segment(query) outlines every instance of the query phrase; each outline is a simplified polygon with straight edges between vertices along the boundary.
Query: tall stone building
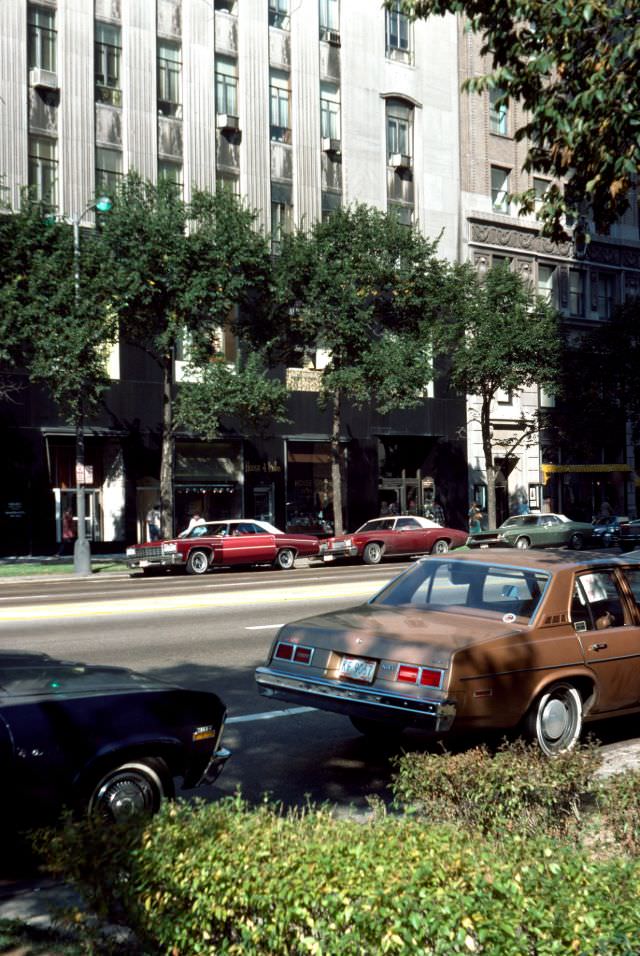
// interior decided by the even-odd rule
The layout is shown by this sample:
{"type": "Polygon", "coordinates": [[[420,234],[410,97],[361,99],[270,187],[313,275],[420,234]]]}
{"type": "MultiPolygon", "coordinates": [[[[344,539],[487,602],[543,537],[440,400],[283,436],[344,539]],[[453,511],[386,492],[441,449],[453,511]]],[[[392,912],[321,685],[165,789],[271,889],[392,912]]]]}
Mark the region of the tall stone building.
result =
{"type": "MultiPolygon", "coordinates": [[[[518,104],[498,107],[499,89],[483,95],[462,95],[460,102],[460,257],[472,261],[481,273],[495,264],[505,262],[532,282],[538,293],[550,299],[560,311],[569,339],[609,319],[616,304],[640,295],[640,236],[636,196],[626,216],[605,236],[597,235],[588,221],[584,224],[590,240],[582,250],[572,240],[557,245],[542,237],[535,217],[521,217],[508,195],[532,188],[540,201],[551,182],[546,176],[522,173],[526,143],[515,141],[514,132],[525,120],[518,104]]],[[[627,428],[622,420],[604,436],[595,437],[587,451],[585,441],[557,443],[544,436],[529,443],[520,440],[524,434],[523,425],[539,407],[546,408],[555,400],[537,389],[513,395],[501,394],[495,403],[492,416],[495,438],[505,440],[513,452],[499,461],[497,504],[499,520],[507,516],[523,500],[533,508],[564,512],[589,520],[606,499],[619,514],[636,514],[634,451],[627,428]]],[[[489,72],[491,62],[480,55],[481,40],[459,24],[459,82],[489,72]]],[[[468,438],[470,491],[482,504],[486,493],[480,432],[472,400],[468,438]]],[[[588,436],[590,423],[576,420],[575,427],[588,436]]],[[[576,224],[568,223],[569,236],[576,224]]]]}
{"type": "MultiPolygon", "coordinates": [[[[223,184],[248,199],[277,252],[283,230],[328,216],[334,208],[356,201],[395,211],[403,222],[415,222],[430,237],[440,236],[440,253],[454,260],[467,242],[460,230],[458,31],[454,17],[412,24],[399,14],[364,0],[5,0],[0,5],[0,164],[5,202],[16,209],[22,188],[28,185],[60,217],[92,224],[91,204],[132,168],[153,181],[163,176],[176,183],[188,201],[194,185],[212,190],[223,184]]],[[[176,515],[179,526],[196,507],[210,517],[241,515],[267,517],[283,527],[323,528],[330,519],[329,419],[317,404],[313,368],[289,372],[291,423],[262,438],[241,433],[230,424],[220,440],[207,443],[182,435],[176,445],[176,515]]],[[[421,409],[382,416],[373,407],[348,414],[343,435],[347,461],[347,525],[352,527],[392,501],[402,510],[422,507],[424,495],[437,489],[451,522],[464,522],[468,503],[464,439],[465,403],[437,378],[421,409]]],[[[160,390],[157,371],[142,352],[120,346],[111,357],[112,383],[103,417],[86,425],[87,532],[100,551],[144,536],[144,514],[157,497],[160,390]]],[[[19,553],[52,549],[60,538],[62,510],[74,504],[76,481],[74,434],[41,390],[31,388],[15,407],[0,409],[2,431],[13,452],[0,481],[1,548],[19,553]]],[[[235,343],[227,340],[223,346],[232,361],[235,343]]],[[[318,351],[317,368],[327,358],[318,351]]]]}

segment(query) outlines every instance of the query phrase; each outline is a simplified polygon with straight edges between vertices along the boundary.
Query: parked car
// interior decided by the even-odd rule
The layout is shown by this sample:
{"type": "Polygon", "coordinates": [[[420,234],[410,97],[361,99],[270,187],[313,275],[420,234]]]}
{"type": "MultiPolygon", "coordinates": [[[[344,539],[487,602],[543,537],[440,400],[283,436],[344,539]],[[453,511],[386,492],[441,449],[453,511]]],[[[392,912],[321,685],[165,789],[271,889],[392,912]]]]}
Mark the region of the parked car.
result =
{"type": "Polygon", "coordinates": [[[483,547],[510,546],[522,549],[566,546],[578,550],[592,543],[593,526],[589,523],[573,521],[563,514],[535,513],[531,514],[513,516],[507,519],[496,529],[479,531],[468,536],[467,545],[472,548],[483,547]]]}
{"type": "Polygon", "coordinates": [[[629,518],[624,516],[602,516],[595,519],[593,523],[592,538],[592,547],[607,547],[619,544],[621,526],[629,521],[629,518]]]}
{"type": "Polygon", "coordinates": [[[424,558],[389,583],[366,604],[301,620],[280,628],[265,664],[256,670],[257,688],[262,695],[347,715],[359,731],[378,736],[413,725],[437,735],[476,730],[520,731],[549,755],[570,749],[579,738],[583,722],[640,711],[640,562],[617,555],[581,558],[563,550],[523,553],[512,550],[464,551],[424,558]]]}
{"type": "Polygon", "coordinates": [[[0,793],[0,820],[18,820],[29,825],[57,819],[65,806],[78,813],[89,813],[110,821],[120,821],[135,812],[155,813],[163,799],[174,795],[174,778],[182,778],[182,787],[190,788],[215,781],[230,754],[220,746],[227,708],[215,693],[181,688],[123,668],[91,665],[54,659],[45,654],[0,651],[0,765],[3,784],[0,793]]]}
{"type": "Polygon", "coordinates": [[[635,519],[625,523],[620,527],[619,532],[618,544],[622,552],[628,552],[640,547],[640,519],[635,519]]]}
{"type": "Polygon", "coordinates": [[[358,558],[367,564],[378,564],[385,557],[409,556],[430,553],[447,553],[450,548],[464,545],[467,538],[467,532],[442,526],[427,518],[411,515],[402,515],[376,518],[368,521],[353,533],[332,537],[320,543],[319,554],[326,563],[341,558],[358,558]]]}
{"type": "Polygon", "coordinates": [[[294,567],[296,557],[306,557],[318,554],[319,539],[312,535],[284,533],[268,522],[256,519],[235,519],[222,521],[207,522],[196,526],[185,536],[131,546],[125,550],[129,569],[146,572],[163,568],[182,568],[189,574],[203,574],[215,567],[268,564],[285,571],[294,567]]]}

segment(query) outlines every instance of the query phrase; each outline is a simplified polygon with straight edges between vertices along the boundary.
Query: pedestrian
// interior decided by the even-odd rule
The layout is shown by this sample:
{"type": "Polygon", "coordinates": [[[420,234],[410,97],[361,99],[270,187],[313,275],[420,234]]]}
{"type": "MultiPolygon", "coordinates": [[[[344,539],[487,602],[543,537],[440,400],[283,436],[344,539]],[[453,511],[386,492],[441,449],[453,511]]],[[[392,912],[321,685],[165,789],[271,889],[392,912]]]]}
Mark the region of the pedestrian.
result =
{"type": "Polygon", "coordinates": [[[431,506],[429,517],[435,522],[441,526],[444,526],[446,521],[444,510],[439,498],[436,498],[431,506]]]}
{"type": "Polygon", "coordinates": [[[75,538],[74,518],[72,509],[66,508],[62,516],[61,538],[57,556],[64,556],[68,544],[71,553],[72,549],[72,543],[75,538]]]}
{"type": "Polygon", "coordinates": [[[469,532],[473,534],[482,531],[482,511],[477,502],[473,502],[468,512],[469,532]]]}
{"type": "Polygon", "coordinates": [[[602,517],[609,518],[613,516],[613,510],[611,505],[606,499],[601,502],[600,512],[599,516],[602,517]]]}
{"type": "Polygon", "coordinates": [[[148,530],[148,540],[153,541],[159,540],[161,536],[161,514],[159,508],[159,504],[155,503],[147,512],[146,519],[148,530]]]}
{"type": "Polygon", "coordinates": [[[189,535],[193,528],[203,525],[206,523],[199,511],[195,511],[190,519],[189,523],[187,527],[183,533],[182,531],[181,538],[189,535]]]}

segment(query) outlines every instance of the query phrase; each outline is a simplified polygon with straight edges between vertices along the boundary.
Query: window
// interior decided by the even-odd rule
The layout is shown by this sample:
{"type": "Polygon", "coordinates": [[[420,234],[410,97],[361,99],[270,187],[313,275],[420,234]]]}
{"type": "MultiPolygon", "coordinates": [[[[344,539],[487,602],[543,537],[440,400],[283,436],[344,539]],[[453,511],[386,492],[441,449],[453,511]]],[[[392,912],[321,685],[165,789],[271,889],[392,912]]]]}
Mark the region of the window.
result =
{"type": "Polygon", "coordinates": [[[55,11],[51,9],[29,4],[28,11],[28,68],[38,68],[53,72],[56,72],[56,44],[55,11]]]}
{"type": "Polygon", "coordinates": [[[597,276],[597,310],[599,319],[610,319],[614,308],[615,288],[615,284],[614,275],[601,272],[597,276]]]}
{"type": "Polygon", "coordinates": [[[394,215],[400,224],[408,228],[412,227],[413,221],[413,217],[414,211],[413,206],[392,201],[388,201],[388,212],[394,215]]]}
{"type": "Polygon", "coordinates": [[[95,67],[96,101],[106,103],[116,106],[121,106],[120,77],[121,45],[120,28],[108,24],[97,22],[95,28],[95,67]]]}
{"type": "Polygon", "coordinates": [[[321,34],[329,31],[339,33],[339,0],[320,0],[319,5],[319,19],[321,34]]]}
{"type": "Polygon", "coordinates": [[[321,137],[340,140],[340,94],[338,86],[336,84],[321,82],[320,87],[321,134],[321,137]]]}
{"type": "Polygon", "coordinates": [[[509,170],[495,166],[491,166],[491,187],[492,209],[496,212],[509,214],[509,170]]]}
{"type": "Polygon", "coordinates": [[[554,294],[556,267],[550,265],[538,264],[538,275],[537,292],[547,303],[552,303],[554,299],[554,294]]]}
{"type": "Polygon", "coordinates": [[[534,177],[533,181],[534,199],[534,208],[536,212],[539,212],[545,200],[546,194],[550,186],[550,181],[542,178],[534,177]]]}
{"type": "Polygon", "coordinates": [[[182,191],[182,164],[168,160],[159,160],[158,165],[158,181],[163,180],[172,183],[175,187],[177,192],[182,191]]]}
{"type": "Polygon", "coordinates": [[[181,54],[179,44],[161,39],[158,43],[158,111],[163,115],[181,117],[181,87],[180,83],[181,69],[181,54]]]}
{"type": "Polygon", "coordinates": [[[412,150],[413,108],[402,101],[390,99],[386,105],[387,139],[387,158],[399,154],[412,158],[412,150]]]}
{"type": "Polygon", "coordinates": [[[289,0],[269,0],[269,25],[285,30],[289,30],[289,0]]]}
{"type": "Polygon", "coordinates": [[[513,406],[513,390],[511,388],[503,390],[499,388],[496,392],[496,401],[498,405],[505,406],[513,406]]]}
{"type": "Polygon", "coordinates": [[[387,56],[399,56],[404,59],[408,58],[410,47],[410,28],[408,16],[400,12],[400,0],[394,0],[393,4],[386,11],[386,50],[387,56]]]}
{"type": "Polygon", "coordinates": [[[238,100],[237,96],[238,80],[237,62],[229,57],[217,56],[215,67],[216,101],[216,110],[218,114],[224,114],[238,116],[238,100]]]}
{"type": "Polygon", "coordinates": [[[497,87],[490,90],[490,129],[492,133],[505,136],[508,135],[508,108],[506,102],[500,102],[504,96],[504,92],[501,88],[497,87]]]}
{"type": "Polygon", "coordinates": [[[584,293],[585,277],[582,271],[574,269],[569,269],[569,311],[572,316],[584,316],[584,309],[585,297],[584,293]]]}
{"type": "Polygon", "coordinates": [[[291,205],[283,202],[271,202],[271,248],[273,254],[278,254],[281,249],[283,236],[291,231],[292,219],[292,209],[291,205]]]}
{"type": "Polygon", "coordinates": [[[235,13],[236,0],[214,0],[214,9],[217,10],[232,14],[235,13]]]}
{"type": "Polygon", "coordinates": [[[271,126],[270,137],[272,141],[287,143],[291,142],[290,117],[290,87],[289,74],[279,70],[270,70],[270,122],[271,126]]]}
{"type": "Polygon", "coordinates": [[[104,193],[111,196],[116,192],[118,185],[122,177],[122,153],[118,150],[98,147],[96,150],[96,191],[99,193],[104,193]]]}
{"type": "Polygon", "coordinates": [[[46,210],[53,211],[57,206],[57,145],[55,140],[45,137],[31,136],[29,140],[28,177],[29,186],[35,199],[41,202],[46,210]]]}

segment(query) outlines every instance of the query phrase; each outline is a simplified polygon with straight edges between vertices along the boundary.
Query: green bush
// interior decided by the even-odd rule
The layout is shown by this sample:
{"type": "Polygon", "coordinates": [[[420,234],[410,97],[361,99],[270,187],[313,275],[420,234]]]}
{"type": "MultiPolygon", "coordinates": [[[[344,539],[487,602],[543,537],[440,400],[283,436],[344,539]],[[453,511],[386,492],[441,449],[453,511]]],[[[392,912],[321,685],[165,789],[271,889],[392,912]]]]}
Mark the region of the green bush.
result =
{"type": "Polygon", "coordinates": [[[375,956],[386,953],[401,954],[523,956],[578,953],[584,956],[626,956],[640,951],[637,886],[640,876],[640,863],[630,858],[602,860],[569,842],[515,836],[503,842],[472,835],[457,826],[427,826],[421,817],[376,812],[363,821],[335,818],[326,808],[286,814],[267,804],[252,810],[238,798],[209,805],[171,804],[144,827],[100,829],[86,824],[73,826],[48,838],[49,859],[86,894],[89,905],[97,912],[114,911],[133,931],[145,953],[184,956],[207,953],[276,956],[375,956]]]}
{"type": "Polygon", "coordinates": [[[602,825],[616,849],[623,848],[636,856],[640,856],[640,771],[631,771],[606,778],[601,784],[597,797],[598,806],[602,825]]]}
{"type": "Polygon", "coordinates": [[[585,794],[593,789],[593,775],[601,760],[595,744],[589,742],[568,753],[549,759],[535,746],[516,741],[492,753],[484,746],[454,754],[410,753],[398,758],[392,788],[396,802],[430,823],[449,823],[496,837],[517,833],[524,835],[568,836],[580,825],[585,794]]]}

